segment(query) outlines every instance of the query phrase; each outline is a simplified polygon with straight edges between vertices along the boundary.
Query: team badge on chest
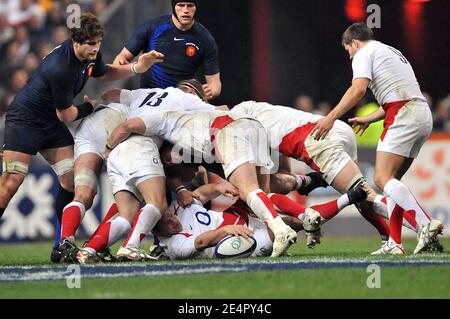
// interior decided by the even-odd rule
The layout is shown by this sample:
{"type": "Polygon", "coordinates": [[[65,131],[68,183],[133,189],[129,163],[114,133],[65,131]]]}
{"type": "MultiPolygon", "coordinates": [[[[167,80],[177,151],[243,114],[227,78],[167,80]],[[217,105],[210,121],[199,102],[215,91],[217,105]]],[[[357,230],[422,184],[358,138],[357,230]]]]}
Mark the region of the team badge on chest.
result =
{"type": "Polygon", "coordinates": [[[186,55],[190,57],[194,57],[199,49],[198,46],[192,43],[186,43],[186,55]]]}

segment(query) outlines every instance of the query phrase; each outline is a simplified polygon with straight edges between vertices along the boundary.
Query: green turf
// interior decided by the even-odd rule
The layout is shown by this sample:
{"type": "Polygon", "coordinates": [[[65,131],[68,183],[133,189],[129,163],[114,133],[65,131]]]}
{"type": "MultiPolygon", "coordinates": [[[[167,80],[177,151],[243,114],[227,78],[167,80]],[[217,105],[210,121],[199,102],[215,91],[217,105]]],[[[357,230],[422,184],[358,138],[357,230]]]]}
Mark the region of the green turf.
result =
{"type": "MultiPolygon", "coordinates": [[[[96,279],[82,279],[81,289],[68,289],[65,281],[59,281],[15,283],[0,283],[0,298],[450,298],[450,266],[381,267],[381,289],[367,289],[366,280],[369,275],[364,267],[360,268],[308,269],[278,271],[262,271],[235,273],[160,276],[96,279]]],[[[378,241],[374,238],[325,238],[320,246],[313,250],[306,249],[303,241],[289,249],[293,256],[279,259],[281,261],[303,260],[317,258],[334,258],[338,259],[357,258],[368,258],[375,261],[381,258],[368,257],[368,253],[378,247],[378,241]]],[[[39,265],[47,264],[51,245],[47,242],[15,245],[0,245],[0,265],[24,265],[28,264],[39,265]]],[[[430,254],[412,257],[411,253],[415,245],[415,240],[406,240],[404,244],[410,254],[406,257],[401,256],[383,257],[382,260],[430,260],[450,260],[450,254],[430,254]]],[[[450,247],[450,239],[441,240],[445,247],[450,247]]]]}

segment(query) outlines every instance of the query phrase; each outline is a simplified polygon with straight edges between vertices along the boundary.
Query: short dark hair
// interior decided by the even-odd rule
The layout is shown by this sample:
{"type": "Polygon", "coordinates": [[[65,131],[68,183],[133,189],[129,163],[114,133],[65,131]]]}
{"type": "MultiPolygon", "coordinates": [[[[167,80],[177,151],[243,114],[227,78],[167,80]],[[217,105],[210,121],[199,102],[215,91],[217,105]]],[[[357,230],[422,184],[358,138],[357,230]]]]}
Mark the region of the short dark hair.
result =
{"type": "Polygon", "coordinates": [[[90,13],[82,13],[80,17],[80,28],[70,28],[71,33],[71,37],[73,41],[79,43],[83,43],[88,40],[91,40],[97,38],[103,38],[105,34],[104,28],[98,18],[94,14],[90,13]]]}
{"type": "Polygon", "coordinates": [[[351,44],[352,40],[366,41],[375,39],[375,37],[373,32],[365,23],[359,22],[361,23],[355,23],[351,25],[347,28],[343,34],[342,39],[342,45],[347,45],[351,44]]]}
{"type": "Polygon", "coordinates": [[[190,79],[186,80],[183,80],[177,83],[176,88],[178,88],[184,91],[183,88],[189,88],[194,90],[197,96],[201,98],[204,101],[206,101],[206,97],[202,86],[200,82],[198,80],[194,79],[190,79]]]}

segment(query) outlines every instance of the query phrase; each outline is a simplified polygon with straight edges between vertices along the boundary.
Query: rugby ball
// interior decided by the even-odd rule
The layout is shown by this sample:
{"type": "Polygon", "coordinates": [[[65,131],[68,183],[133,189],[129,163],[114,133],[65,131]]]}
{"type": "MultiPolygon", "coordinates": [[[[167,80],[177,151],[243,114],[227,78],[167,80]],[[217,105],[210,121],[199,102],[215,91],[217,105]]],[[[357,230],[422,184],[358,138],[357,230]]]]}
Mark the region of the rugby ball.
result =
{"type": "Polygon", "coordinates": [[[250,236],[246,238],[242,236],[238,237],[233,235],[229,235],[224,238],[216,244],[215,249],[215,256],[218,258],[226,258],[247,257],[251,255],[255,251],[257,244],[255,239],[250,236]]]}

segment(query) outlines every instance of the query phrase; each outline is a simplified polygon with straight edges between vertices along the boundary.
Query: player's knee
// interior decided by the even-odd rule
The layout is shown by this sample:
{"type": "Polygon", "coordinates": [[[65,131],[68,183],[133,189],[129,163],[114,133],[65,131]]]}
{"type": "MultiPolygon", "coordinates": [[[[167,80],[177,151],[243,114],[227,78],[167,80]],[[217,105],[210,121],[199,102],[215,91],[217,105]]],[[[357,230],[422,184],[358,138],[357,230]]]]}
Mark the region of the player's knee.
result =
{"type": "Polygon", "coordinates": [[[374,177],[374,182],[377,187],[381,189],[384,189],[385,184],[391,179],[394,177],[389,174],[386,174],[382,172],[375,172],[374,177]]]}
{"type": "Polygon", "coordinates": [[[9,197],[12,197],[17,191],[20,186],[24,180],[25,176],[20,174],[16,174],[4,173],[1,178],[2,181],[1,186],[3,190],[7,193],[9,197]]]}
{"type": "Polygon", "coordinates": [[[73,158],[69,158],[60,161],[50,166],[52,167],[58,177],[60,183],[63,188],[69,191],[74,191],[74,175],[73,171],[74,167],[74,162],[73,158]]]}
{"type": "Polygon", "coordinates": [[[89,187],[76,187],[75,190],[75,195],[74,200],[83,203],[86,209],[87,210],[91,208],[93,204],[93,201],[97,192],[96,188],[95,190],[89,187]]]}
{"type": "Polygon", "coordinates": [[[29,165],[20,161],[14,160],[8,160],[4,159],[2,165],[3,173],[8,173],[12,175],[15,175],[22,176],[22,180],[28,173],[29,169],[29,165]]]}

